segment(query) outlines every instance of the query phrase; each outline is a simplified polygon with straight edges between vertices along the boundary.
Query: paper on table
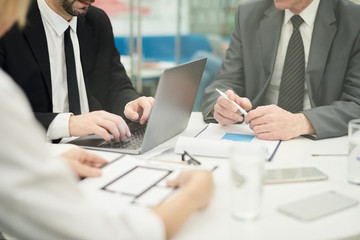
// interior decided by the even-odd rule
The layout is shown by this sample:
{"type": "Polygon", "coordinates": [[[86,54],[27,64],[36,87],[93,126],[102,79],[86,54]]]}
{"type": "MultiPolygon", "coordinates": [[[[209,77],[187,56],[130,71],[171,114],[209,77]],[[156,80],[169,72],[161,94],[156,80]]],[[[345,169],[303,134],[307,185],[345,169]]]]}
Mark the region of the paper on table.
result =
{"type": "Polygon", "coordinates": [[[136,166],[124,174],[120,176],[101,189],[122,194],[129,195],[137,197],[144,193],[171,173],[171,171],[164,169],[144,167],[145,166],[136,166]]]}
{"type": "Polygon", "coordinates": [[[186,151],[196,156],[214,157],[221,158],[226,158],[230,156],[228,156],[229,150],[232,144],[228,141],[223,141],[211,139],[200,138],[186,137],[180,136],[177,140],[175,149],[175,153],[180,154],[186,151]]]}
{"type": "Polygon", "coordinates": [[[94,150],[87,149],[87,151],[91,152],[98,155],[103,158],[107,160],[108,164],[109,163],[123,156],[125,154],[120,153],[104,151],[94,150]]]}
{"type": "Polygon", "coordinates": [[[109,194],[113,194],[120,202],[151,206],[155,206],[163,201],[174,192],[174,189],[167,187],[165,183],[167,179],[175,177],[180,171],[180,169],[169,168],[159,165],[150,165],[145,161],[139,159],[128,155],[123,155],[109,164],[102,169],[102,176],[97,178],[87,178],[79,182],[80,188],[94,199],[99,199],[106,194],[109,198],[109,194]]]}
{"type": "Polygon", "coordinates": [[[223,125],[210,123],[205,130],[200,133],[196,138],[189,138],[179,137],[176,145],[175,152],[179,152],[187,150],[193,154],[197,155],[219,157],[228,157],[228,151],[230,144],[237,140],[251,144],[261,144],[265,146],[267,150],[268,161],[270,161],[274,155],[281,141],[273,141],[261,140],[256,137],[254,132],[247,126],[249,125],[241,124],[223,125]]]}

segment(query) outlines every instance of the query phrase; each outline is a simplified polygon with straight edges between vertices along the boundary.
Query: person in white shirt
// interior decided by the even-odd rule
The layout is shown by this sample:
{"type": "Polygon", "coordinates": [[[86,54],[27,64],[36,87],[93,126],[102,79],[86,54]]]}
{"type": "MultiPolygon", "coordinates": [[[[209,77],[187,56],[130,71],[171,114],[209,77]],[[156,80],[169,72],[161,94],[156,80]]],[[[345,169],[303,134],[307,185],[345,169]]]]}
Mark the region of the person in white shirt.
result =
{"type": "MultiPolygon", "coordinates": [[[[214,188],[211,173],[205,170],[189,171],[181,173],[178,178],[168,182],[169,186],[180,187],[179,192],[166,202],[152,209],[129,207],[126,211],[118,209],[113,209],[109,212],[94,203],[81,192],[77,185],[77,177],[66,162],[59,158],[50,158],[46,143],[43,130],[35,118],[24,94],[21,90],[4,71],[0,69],[0,110],[2,114],[0,122],[0,177],[0,230],[19,239],[60,239],[95,239],[160,239],[171,238],[191,214],[208,205],[214,188]]],[[[28,0],[0,0],[0,37],[18,20],[23,25],[28,4],[28,0]]],[[[101,165],[101,160],[94,155],[83,150],[79,152],[75,150],[62,156],[72,162],[96,162],[101,165]]]]}

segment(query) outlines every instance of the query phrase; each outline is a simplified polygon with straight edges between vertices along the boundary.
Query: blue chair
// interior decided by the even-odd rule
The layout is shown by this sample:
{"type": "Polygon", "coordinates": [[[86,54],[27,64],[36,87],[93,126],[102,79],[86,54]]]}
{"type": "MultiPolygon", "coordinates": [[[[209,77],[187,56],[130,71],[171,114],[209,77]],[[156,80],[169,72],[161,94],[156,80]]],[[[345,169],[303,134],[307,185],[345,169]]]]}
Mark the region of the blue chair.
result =
{"type": "MultiPolygon", "coordinates": [[[[170,61],[175,62],[175,36],[144,36],[142,40],[143,42],[143,53],[144,61],[148,62],[165,61],[170,61]]],[[[185,35],[181,36],[181,63],[186,62],[190,60],[194,54],[196,52],[200,50],[212,52],[211,47],[206,37],[202,35],[192,35],[185,35]]],[[[129,37],[115,37],[115,44],[119,51],[123,55],[129,55],[129,37]]]]}

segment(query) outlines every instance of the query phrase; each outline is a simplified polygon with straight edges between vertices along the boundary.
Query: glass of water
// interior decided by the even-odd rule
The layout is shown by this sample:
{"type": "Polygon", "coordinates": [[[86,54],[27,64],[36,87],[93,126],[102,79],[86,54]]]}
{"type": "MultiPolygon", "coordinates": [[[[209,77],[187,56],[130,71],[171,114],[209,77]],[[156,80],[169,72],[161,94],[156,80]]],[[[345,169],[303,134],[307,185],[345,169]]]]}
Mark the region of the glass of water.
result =
{"type": "Polygon", "coordinates": [[[230,149],[230,205],[231,213],[234,218],[241,220],[254,220],[259,216],[261,207],[262,193],[264,170],[264,163],[266,158],[265,149],[263,146],[254,145],[247,143],[245,144],[239,143],[233,145],[230,149]]]}
{"type": "Polygon", "coordinates": [[[349,122],[348,127],[349,127],[348,132],[349,142],[348,163],[348,181],[351,183],[356,184],[360,184],[360,119],[354,119],[349,122]]]}

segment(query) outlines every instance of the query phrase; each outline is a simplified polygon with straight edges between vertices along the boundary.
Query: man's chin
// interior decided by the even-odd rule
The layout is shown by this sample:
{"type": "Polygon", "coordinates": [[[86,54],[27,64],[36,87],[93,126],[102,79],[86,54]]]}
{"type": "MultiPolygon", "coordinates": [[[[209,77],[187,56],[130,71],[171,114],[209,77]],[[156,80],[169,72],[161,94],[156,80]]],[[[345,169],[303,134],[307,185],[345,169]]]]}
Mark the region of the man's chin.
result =
{"type": "Polygon", "coordinates": [[[75,13],[74,16],[81,16],[86,14],[88,10],[88,7],[85,7],[78,9],[75,11],[73,12],[75,13]]]}

